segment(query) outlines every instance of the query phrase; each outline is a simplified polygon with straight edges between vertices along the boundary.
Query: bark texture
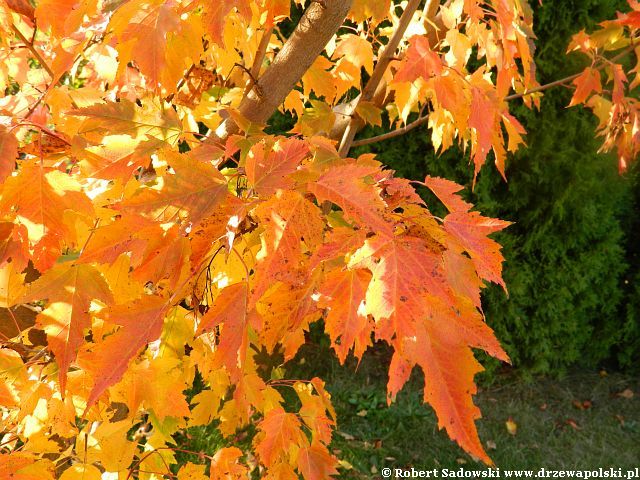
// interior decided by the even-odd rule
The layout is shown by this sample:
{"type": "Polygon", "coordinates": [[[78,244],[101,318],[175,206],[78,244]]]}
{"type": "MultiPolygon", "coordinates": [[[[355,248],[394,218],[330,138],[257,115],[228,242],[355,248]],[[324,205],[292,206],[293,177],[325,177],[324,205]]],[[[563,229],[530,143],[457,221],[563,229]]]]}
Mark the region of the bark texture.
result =
{"type": "MultiPolygon", "coordinates": [[[[311,3],[305,12],[296,28],[274,60],[241,103],[239,110],[242,115],[254,123],[265,123],[275,111],[324,49],[329,41],[343,23],[354,0],[318,0],[311,3]]],[[[238,131],[238,127],[231,118],[227,118],[216,131],[213,140],[223,140],[229,135],[238,131]]]]}

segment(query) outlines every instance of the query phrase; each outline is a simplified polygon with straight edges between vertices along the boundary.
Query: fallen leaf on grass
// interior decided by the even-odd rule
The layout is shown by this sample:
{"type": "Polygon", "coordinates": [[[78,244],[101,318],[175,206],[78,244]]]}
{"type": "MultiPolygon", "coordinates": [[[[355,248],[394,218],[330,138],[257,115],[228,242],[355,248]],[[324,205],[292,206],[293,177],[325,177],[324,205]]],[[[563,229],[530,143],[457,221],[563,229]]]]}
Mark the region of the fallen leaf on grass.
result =
{"type": "Polygon", "coordinates": [[[574,419],[566,419],[565,422],[565,424],[569,426],[575,430],[581,430],[581,428],[574,419]]]}
{"type": "Polygon", "coordinates": [[[352,435],[345,432],[339,431],[338,430],[337,434],[346,440],[350,441],[355,440],[355,437],[352,435]]]}
{"type": "Polygon", "coordinates": [[[634,392],[630,389],[628,388],[618,393],[617,394],[618,397],[626,399],[632,399],[634,396],[634,392]]]}
{"type": "Polygon", "coordinates": [[[573,405],[576,409],[581,410],[586,410],[592,407],[592,402],[588,400],[581,401],[577,400],[573,400],[573,405]]]}
{"type": "Polygon", "coordinates": [[[516,422],[510,417],[509,418],[505,423],[506,427],[506,428],[509,434],[514,435],[518,434],[517,433],[518,426],[516,422]]]}
{"type": "Polygon", "coordinates": [[[493,450],[497,449],[497,446],[495,442],[491,440],[487,440],[489,441],[486,441],[486,446],[488,450],[493,450]]]}

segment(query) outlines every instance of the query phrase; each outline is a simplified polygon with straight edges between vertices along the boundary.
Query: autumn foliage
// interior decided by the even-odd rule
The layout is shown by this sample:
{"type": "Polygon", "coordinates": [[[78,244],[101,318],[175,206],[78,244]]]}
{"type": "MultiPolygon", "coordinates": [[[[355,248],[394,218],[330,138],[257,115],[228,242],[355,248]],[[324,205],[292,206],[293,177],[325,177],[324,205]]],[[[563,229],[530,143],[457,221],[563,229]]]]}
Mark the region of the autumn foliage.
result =
{"type": "MultiPolygon", "coordinates": [[[[441,177],[415,182],[396,177],[370,155],[349,158],[351,146],[387,138],[355,139],[364,124],[386,125],[392,136],[426,123],[436,149],[458,145],[469,151],[475,175],[490,158],[503,175],[507,154],[523,145],[524,128],[509,112],[509,100],[536,106],[545,87],[536,84],[531,11],[522,0],[460,0],[392,3],[378,0],[291,2],[287,0],[38,0],[2,0],[0,8],[0,210],[0,479],[95,479],[109,471],[119,478],[229,479],[233,478],[322,479],[337,474],[337,460],[328,448],[337,419],[321,378],[291,380],[263,368],[264,357],[294,358],[311,323],[321,320],[341,363],[351,353],[359,358],[374,341],[385,341],[395,350],[389,367],[388,400],[393,401],[416,365],[425,373],[424,400],[434,408],[440,426],[472,456],[491,464],[477,435],[474,377],[481,369],[472,348],[509,362],[483,315],[479,293],[487,281],[504,286],[500,246],[488,236],[508,226],[508,222],[484,217],[458,195],[461,187],[441,177]],[[176,432],[213,422],[231,445],[175,470],[176,432]],[[287,136],[269,135],[263,130],[277,108],[297,119],[287,136]],[[415,189],[429,189],[449,213],[435,217],[415,189]],[[251,450],[236,444],[237,432],[256,426],[251,450]],[[205,385],[194,397],[185,396],[197,376],[205,385]],[[296,411],[282,397],[291,388],[299,399],[296,411]],[[136,430],[145,421],[154,427],[147,435],[136,430]],[[288,17],[301,8],[306,13],[294,22],[288,17]]],[[[578,33],[569,49],[586,53],[592,64],[583,72],[556,83],[576,86],[572,105],[586,103],[598,116],[605,149],[617,149],[622,168],[638,153],[638,104],[629,92],[638,85],[637,68],[626,72],[620,62],[636,52],[635,36],[640,26],[640,4],[630,0],[631,12],[607,23],[595,34],[578,33]]]]}

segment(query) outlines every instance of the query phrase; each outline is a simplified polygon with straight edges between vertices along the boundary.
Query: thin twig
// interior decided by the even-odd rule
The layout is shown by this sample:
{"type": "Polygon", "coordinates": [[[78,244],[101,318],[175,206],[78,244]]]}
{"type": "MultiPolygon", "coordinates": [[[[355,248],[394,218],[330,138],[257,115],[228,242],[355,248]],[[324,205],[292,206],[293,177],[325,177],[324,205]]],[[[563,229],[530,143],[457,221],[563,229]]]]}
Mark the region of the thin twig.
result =
{"type": "MultiPolygon", "coordinates": [[[[402,14],[397,28],[393,34],[377,62],[372,74],[370,78],[362,92],[358,101],[353,104],[352,111],[355,111],[359,103],[363,101],[370,101],[373,97],[378,86],[382,80],[390,62],[393,57],[412,19],[415,12],[419,6],[421,0],[410,0],[402,14]]],[[[344,133],[340,144],[339,151],[340,156],[347,156],[358,129],[357,120],[353,117],[347,127],[344,133]]]]}
{"type": "MultiPolygon", "coordinates": [[[[357,140],[352,142],[351,146],[355,147],[367,145],[403,135],[421,125],[427,123],[429,116],[422,116],[401,128],[373,137],[357,140]]],[[[547,84],[541,85],[525,92],[510,95],[504,98],[505,102],[525,97],[529,95],[547,90],[551,88],[563,85],[572,81],[583,74],[580,72],[551,82],[547,84]]],[[[595,67],[596,70],[600,70],[607,66],[609,62],[614,62],[622,58],[629,53],[634,50],[631,46],[624,50],[609,60],[595,67]]]]}
{"type": "Polygon", "coordinates": [[[357,140],[352,143],[352,147],[356,147],[378,142],[397,137],[403,135],[419,126],[424,124],[428,121],[429,117],[427,114],[426,116],[420,117],[416,120],[408,124],[401,128],[376,136],[359,140],[357,140]]]}
{"type": "Polygon", "coordinates": [[[250,69],[251,74],[254,78],[258,78],[266,53],[271,37],[274,28],[270,28],[266,30],[261,38],[256,54],[254,61],[250,69]]]}
{"type": "Polygon", "coordinates": [[[45,70],[50,76],[54,80],[54,74],[52,70],[41,55],[36,49],[33,43],[28,40],[16,26],[12,24],[12,28],[18,37],[27,47],[32,53],[36,59],[45,70]]]}
{"type": "Polygon", "coordinates": [[[90,232],[83,246],[80,251],[78,256],[81,257],[84,252],[100,223],[101,218],[98,218],[95,222],[93,227],[90,231],[90,232]]]}
{"type": "MultiPolygon", "coordinates": [[[[505,101],[509,101],[521,98],[536,93],[541,92],[554,87],[563,85],[572,81],[581,76],[583,72],[580,72],[561,79],[536,87],[524,92],[510,95],[504,98],[505,101]]],[[[628,47],[612,58],[607,60],[607,59],[599,65],[594,67],[596,70],[600,70],[606,67],[609,63],[614,62],[622,58],[634,50],[633,39],[632,40],[632,45],[628,47]]]]}

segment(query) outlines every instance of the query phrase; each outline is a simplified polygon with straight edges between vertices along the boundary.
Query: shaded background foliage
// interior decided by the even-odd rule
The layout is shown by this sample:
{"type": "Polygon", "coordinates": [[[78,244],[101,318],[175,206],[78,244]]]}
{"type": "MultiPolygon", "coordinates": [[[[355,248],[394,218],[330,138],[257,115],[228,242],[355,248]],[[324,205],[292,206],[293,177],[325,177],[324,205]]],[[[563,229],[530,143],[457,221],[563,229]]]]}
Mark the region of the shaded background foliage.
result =
{"type": "MultiPolygon", "coordinates": [[[[471,191],[472,170],[464,153],[452,149],[441,156],[435,154],[427,131],[421,129],[399,138],[360,148],[351,153],[375,152],[380,160],[407,178],[422,179],[426,173],[451,179],[467,186],[467,196],[483,214],[516,222],[496,237],[503,246],[507,261],[504,276],[509,292],[508,298],[500,288],[492,286],[485,293],[483,303],[488,323],[493,327],[519,372],[525,375],[544,374],[561,374],[572,365],[595,366],[605,364],[625,368],[637,368],[640,348],[640,274],[638,248],[640,226],[637,217],[640,196],[638,167],[621,178],[614,159],[597,153],[600,143],[594,134],[596,122],[591,113],[578,108],[567,109],[571,96],[571,89],[557,88],[546,92],[539,113],[522,107],[514,111],[528,131],[527,146],[508,162],[506,184],[495,169],[488,167],[481,171],[475,190],[471,191]]],[[[628,8],[625,0],[554,0],[535,5],[535,32],[538,37],[537,59],[539,80],[542,84],[574,73],[584,67],[584,58],[578,55],[565,55],[570,36],[582,28],[591,29],[600,21],[614,17],[616,11],[628,8]]],[[[489,359],[482,359],[492,373],[499,366],[489,359]]],[[[378,135],[382,130],[370,127],[362,136],[378,135]]]]}

